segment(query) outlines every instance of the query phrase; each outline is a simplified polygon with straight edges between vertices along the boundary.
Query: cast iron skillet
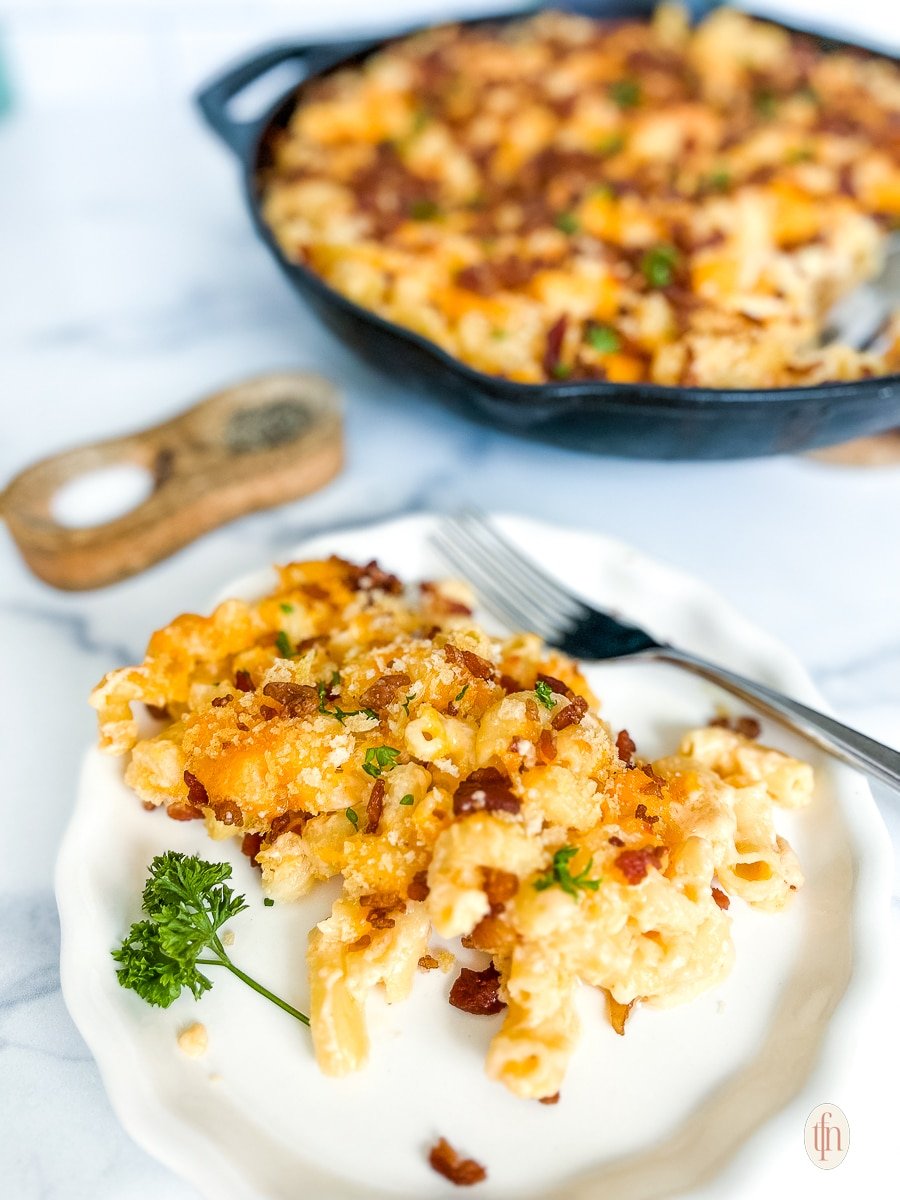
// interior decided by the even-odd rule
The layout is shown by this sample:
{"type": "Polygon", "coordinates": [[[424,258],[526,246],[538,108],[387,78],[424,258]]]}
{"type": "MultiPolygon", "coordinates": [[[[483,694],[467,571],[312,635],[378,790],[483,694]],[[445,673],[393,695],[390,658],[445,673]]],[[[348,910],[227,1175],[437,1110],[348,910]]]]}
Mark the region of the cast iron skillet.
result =
{"type": "MultiPolygon", "coordinates": [[[[287,261],[261,217],[256,175],[265,163],[269,133],[285,126],[296,103],[297,87],[291,88],[263,117],[251,122],[237,122],[229,113],[229,104],[242,90],[280,63],[297,59],[305,70],[304,82],[337,66],[359,61],[384,41],[325,43],[282,44],[264,48],[225,71],[201,90],[195,99],[205,119],[237,155],[243,171],[246,200],[257,232],[294,288],[310,303],[322,320],[361,355],[396,378],[407,378],[425,395],[432,394],[473,417],[539,439],[599,453],[633,457],[680,459],[738,458],[793,452],[843,441],[900,424],[900,375],[804,387],[749,391],[581,381],[524,385],[481,373],[454,358],[423,337],[389,321],[345,298],[306,267],[287,261]]],[[[547,6],[605,16],[648,16],[653,7],[652,0],[548,0],[547,6]]],[[[717,6],[720,0],[694,0],[691,7],[695,17],[717,6]]],[[[515,19],[535,10],[531,8],[495,19],[515,19]]]]}

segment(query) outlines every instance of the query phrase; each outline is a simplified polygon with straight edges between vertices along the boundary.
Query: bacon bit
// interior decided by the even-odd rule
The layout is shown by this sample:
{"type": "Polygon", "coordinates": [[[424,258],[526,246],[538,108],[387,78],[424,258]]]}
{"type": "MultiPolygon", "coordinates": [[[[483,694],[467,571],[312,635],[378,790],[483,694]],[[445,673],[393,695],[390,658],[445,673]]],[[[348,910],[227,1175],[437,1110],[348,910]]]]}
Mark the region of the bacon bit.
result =
{"type": "Polygon", "coordinates": [[[587,702],[583,697],[578,696],[574,701],[555,714],[551,719],[550,723],[553,729],[560,731],[572,725],[579,724],[589,709],[587,702]]]}
{"type": "Polygon", "coordinates": [[[538,723],[540,720],[540,715],[536,701],[531,698],[527,698],[524,703],[526,719],[533,723],[538,723]]]}
{"type": "MultiPolygon", "coordinates": [[[[515,946],[517,939],[514,930],[499,915],[495,915],[493,912],[486,915],[463,940],[463,944],[468,948],[482,951],[492,954],[500,954],[511,953],[515,946]]],[[[498,913],[503,906],[499,905],[498,913]]]]}
{"type": "Polygon", "coordinates": [[[453,800],[454,815],[459,816],[480,810],[519,813],[522,803],[511,791],[509,779],[496,768],[479,768],[458,785],[453,800]]]}
{"type": "Polygon", "coordinates": [[[483,889],[489,901],[492,914],[496,915],[496,911],[500,911],[506,902],[511,899],[518,892],[519,880],[515,874],[491,867],[482,867],[483,889]]]}
{"type": "Polygon", "coordinates": [[[274,708],[268,705],[261,705],[260,710],[260,715],[267,721],[272,719],[278,715],[278,711],[274,708]]]}
{"type": "Polygon", "coordinates": [[[621,871],[629,884],[634,885],[642,881],[651,867],[660,868],[666,848],[661,845],[621,851],[614,861],[615,866],[621,871]]]}
{"type": "Polygon", "coordinates": [[[663,799],[663,786],[665,782],[663,778],[656,774],[653,768],[650,764],[643,764],[640,769],[648,778],[649,783],[642,785],[640,790],[646,793],[651,792],[659,799],[663,799]]]}
{"type": "Polygon", "coordinates": [[[327,639],[322,635],[317,635],[303,639],[295,644],[294,655],[300,655],[304,654],[316,646],[324,642],[327,639]]]}
{"type": "Polygon", "coordinates": [[[465,967],[461,968],[460,974],[453,984],[449,996],[449,1004],[472,1015],[493,1015],[503,1010],[507,1004],[499,997],[500,975],[492,963],[482,971],[477,972],[465,967]]]}
{"type": "Polygon", "coordinates": [[[722,910],[727,910],[730,906],[730,898],[725,892],[715,886],[711,886],[712,896],[717,906],[722,910]]]}
{"type": "Polygon", "coordinates": [[[243,814],[241,809],[237,803],[229,800],[225,800],[212,804],[213,811],[218,821],[227,826],[243,826],[243,814]]]}
{"type": "Polygon", "coordinates": [[[659,821],[659,815],[650,815],[645,804],[641,803],[636,806],[634,815],[637,819],[641,820],[651,825],[659,821]]]}
{"type": "Polygon", "coordinates": [[[383,780],[379,779],[373,784],[367,804],[365,833],[376,833],[383,811],[386,788],[383,780]]]}
{"type": "Polygon", "coordinates": [[[473,611],[471,607],[458,600],[446,595],[434,581],[423,581],[420,585],[420,590],[423,596],[427,598],[428,607],[431,611],[445,615],[472,615],[473,611]]]}
{"type": "Polygon", "coordinates": [[[511,676],[505,673],[501,673],[497,681],[500,687],[508,694],[519,692],[526,690],[520,682],[511,676]]]}
{"type": "Polygon", "coordinates": [[[433,955],[427,954],[420,957],[418,961],[418,966],[422,969],[428,971],[438,969],[440,965],[437,959],[433,955]]]}
{"type": "Polygon", "coordinates": [[[559,367],[563,343],[568,325],[568,315],[563,315],[552,325],[548,331],[542,360],[542,364],[545,374],[552,378],[559,367]]]}
{"type": "Polygon", "coordinates": [[[142,801],[142,808],[146,811],[151,812],[156,810],[158,806],[152,802],[148,801],[142,801]]]}
{"type": "Polygon", "coordinates": [[[625,843],[623,839],[617,835],[613,835],[608,838],[608,843],[616,847],[624,847],[625,843]]]}
{"type": "Polygon", "coordinates": [[[205,787],[196,776],[186,769],[183,773],[183,780],[187,787],[188,791],[188,804],[198,808],[209,805],[209,799],[207,791],[205,787]]]}
{"type": "Polygon", "coordinates": [[[263,688],[263,694],[283,706],[285,715],[292,717],[305,717],[310,716],[317,712],[319,707],[319,698],[317,689],[309,685],[305,685],[288,682],[270,682],[263,688]]]}
{"type": "Polygon", "coordinates": [[[539,1098],[539,1103],[546,1105],[556,1105],[560,1099],[560,1092],[558,1091],[553,1094],[548,1096],[539,1098]]]}
{"type": "Polygon", "coordinates": [[[428,897],[430,890],[427,880],[427,870],[419,870],[413,877],[407,890],[407,895],[410,900],[421,902],[428,897]]]}
{"type": "Polygon", "coordinates": [[[553,733],[548,729],[543,729],[538,739],[537,746],[538,755],[542,762],[549,763],[555,759],[557,753],[556,740],[553,733]]]}
{"type": "Polygon", "coordinates": [[[549,686],[553,692],[564,696],[571,702],[575,702],[578,698],[575,693],[567,684],[555,677],[542,673],[538,673],[536,677],[536,682],[542,682],[549,686]]]}
{"type": "Polygon", "coordinates": [[[248,833],[243,836],[241,844],[241,852],[250,859],[252,866],[258,866],[257,858],[262,842],[262,836],[258,833],[248,833]]]}
{"type": "Polygon", "coordinates": [[[177,801],[167,806],[166,811],[168,816],[172,819],[178,821],[186,821],[201,818],[205,815],[202,810],[188,803],[177,801]]]}
{"type": "Polygon", "coordinates": [[[288,831],[302,834],[305,825],[311,815],[301,810],[289,810],[274,819],[271,823],[267,836],[267,841],[273,841],[284,832],[288,831]]]}
{"type": "Polygon", "coordinates": [[[616,740],[616,746],[617,754],[620,760],[627,765],[633,765],[636,745],[627,730],[623,729],[619,733],[616,740]]]}
{"type": "Polygon", "coordinates": [[[431,1168],[457,1186],[470,1186],[485,1180],[488,1175],[486,1169],[474,1159],[463,1158],[442,1136],[429,1153],[429,1163],[431,1168]]]}
{"type": "Polygon", "coordinates": [[[622,1004],[614,999],[611,993],[607,989],[608,1013],[610,1022],[615,1032],[620,1036],[624,1036],[626,1023],[632,1012],[635,1002],[634,1000],[626,1004],[622,1004]]]}
{"type": "Polygon", "coordinates": [[[374,893],[363,894],[359,896],[360,905],[386,910],[386,911],[403,907],[403,901],[400,895],[396,892],[372,892],[374,893]]]}
{"type": "Polygon", "coordinates": [[[757,739],[761,733],[761,724],[757,718],[750,716],[743,716],[735,718],[730,718],[726,716],[713,717],[709,722],[709,727],[715,727],[728,729],[746,738],[753,740],[757,739]]]}
{"type": "Polygon", "coordinates": [[[214,697],[211,701],[211,707],[222,707],[230,703],[233,699],[232,693],[219,697],[214,697]]]}
{"type": "Polygon", "coordinates": [[[475,677],[485,680],[491,680],[495,674],[495,668],[489,661],[468,650],[461,649],[449,642],[444,648],[444,653],[447,660],[453,664],[462,666],[475,677]]]}
{"type": "Polygon", "coordinates": [[[235,677],[235,685],[237,689],[243,692],[250,692],[255,690],[252,679],[248,671],[241,669],[236,672],[235,677]]]}
{"type": "Polygon", "coordinates": [[[394,928],[396,921],[390,916],[386,910],[376,908],[369,911],[366,917],[367,922],[375,929],[380,930],[394,928]]]}
{"type": "Polygon", "coordinates": [[[382,711],[393,703],[399,690],[409,686],[411,682],[410,676],[403,671],[385,675],[367,688],[360,697],[359,707],[382,711]]]}
{"type": "Polygon", "coordinates": [[[318,583],[312,582],[300,584],[300,591],[309,598],[319,601],[330,601],[330,595],[328,591],[318,583]]]}
{"type": "Polygon", "coordinates": [[[249,726],[242,720],[239,717],[235,722],[236,728],[241,731],[245,732],[249,732],[249,726]]]}
{"type": "Polygon", "coordinates": [[[359,951],[368,947],[371,943],[371,935],[366,933],[362,935],[354,942],[347,947],[351,951],[359,951]]]}
{"type": "Polygon", "coordinates": [[[150,715],[157,720],[163,720],[170,719],[170,714],[166,705],[157,705],[145,702],[145,707],[150,715]]]}
{"type": "Polygon", "coordinates": [[[384,571],[374,559],[361,567],[337,556],[332,556],[330,562],[342,565],[346,570],[346,584],[353,590],[369,590],[380,589],[391,594],[401,594],[404,586],[397,576],[384,571]]]}

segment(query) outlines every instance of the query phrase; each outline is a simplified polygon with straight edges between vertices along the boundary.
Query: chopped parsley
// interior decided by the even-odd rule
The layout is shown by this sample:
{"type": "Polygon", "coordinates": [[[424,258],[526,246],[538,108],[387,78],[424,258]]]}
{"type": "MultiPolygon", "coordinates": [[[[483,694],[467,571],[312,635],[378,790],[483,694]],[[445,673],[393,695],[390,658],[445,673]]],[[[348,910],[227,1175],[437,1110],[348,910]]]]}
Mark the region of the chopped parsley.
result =
{"type": "Polygon", "coordinates": [[[284,602],[279,605],[282,612],[286,613],[290,613],[294,611],[294,606],[289,603],[284,602]]]}
{"type": "Polygon", "coordinates": [[[401,706],[404,710],[407,717],[409,716],[409,706],[413,699],[415,699],[415,695],[413,693],[409,693],[406,697],[401,706]]]}
{"type": "Polygon", "coordinates": [[[565,380],[572,374],[572,367],[563,363],[556,363],[551,370],[553,377],[560,380],[565,380]]]}
{"type": "Polygon", "coordinates": [[[605,156],[610,156],[619,152],[624,148],[625,143],[625,139],[623,134],[619,132],[612,132],[599,140],[595,147],[596,153],[605,156]]]}
{"type": "Polygon", "coordinates": [[[719,168],[712,171],[706,179],[706,184],[709,189],[720,192],[728,189],[732,181],[731,173],[726,168],[719,168]]]}
{"type": "Polygon", "coordinates": [[[553,856],[552,864],[548,870],[534,881],[535,890],[542,891],[557,884],[562,890],[575,899],[578,899],[578,889],[596,891],[601,881],[600,878],[592,879],[587,877],[593,864],[593,856],[578,875],[573,876],[570,871],[569,864],[571,860],[578,852],[578,848],[570,845],[562,847],[553,856]]]}
{"type": "Polygon", "coordinates": [[[265,907],[270,907],[274,906],[274,900],[270,897],[265,897],[263,901],[265,907]]]}
{"type": "Polygon", "coordinates": [[[549,710],[555,707],[557,703],[553,696],[553,691],[549,684],[542,680],[538,680],[534,689],[537,697],[541,704],[549,710]]]}
{"type": "Polygon", "coordinates": [[[675,247],[667,244],[661,244],[647,250],[641,258],[640,268],[642,273],[650,286],[656,288],[664,288],[672,283],[679,255],[675,247]]]}
{"type": "Polygon", "coordinates": [[[420,199],[411,204],[409,210],[409,215],[413,220],[424,221],[435,219],[439,215],[440,209],[438,205],[434,201],[427,199],[420,199]]]}
{"type": "Polygon", "coordinates": [[[459,692],[454,698],[454,703],[458,703],[462,700],[469,689],[470,685],[466,684],[459,692]]]}
{"type": "MultiPolygon", "coordinates": [[[[327,704],[328,696],[328,688],[324,682],[320,681],[317,685],[317,689],[319,701],[318,710],[322,714],[334,717],[342,726],[348,717],[359,715],[364,715],[370,719],[378,720],[378,714],[372,708],[362,708],[354,710],[344,710],[338,705],[330,709],[327,704]]],[[[334,674],[331,681],[334,687],[334,674]]]]}
{"type": "Polygon", "coordinates": [[[585,339],[591,347],[601,354],[614,353],[620,349],[620,340],[616,332],[608,326],[591,325],[586,329],[585,339]]]}
{"type": "Polygon", "coordinates": [[[622,79],[612,83],[609,88],[610,98],[622,109],[628,109],[636,107],[640,101],[641,95],[640,86],[637,81],[630,79],[622,79]]]}
{"type": "Polygon", "coordinates": [[[397,764],[400,750],[384,745],[376,747],[370,747],[366,750],[362,770],[373,778],[381,777],[382,773],[393,769],[397,764]]]}
{"type": "Polygon", "coordinates": [[[405,806],[410,806],[414,804],[414,798],[412,794],[406,794],[400,799],[399,804],[405,806]]]}
{"type": "Polygon", "coordinates": [[[766,87],[762,87],[755,92],[753,98],[753,106],[758,115],[766,119],[771,119],[777,114],[778,103],[775,95],[771,89],[766,87]]]}
{"type": "Polygon", "coordinates": [[[568,212],[564,212],[557,215],[554,220],[555,227],[566,234],[572,235],[579,231],[580,225],[578,218],[572,213],[568,212]]]}
{"type": "Polygon", "coordinates": [[[308,1026],[309,1018],[240,970],[231,960],[218,933],[223,925],[248,907],[244,895],[236,896],[226,882],[233,872],[229,863],[214,863],[171,850],[153,859],[141,902],[147,919],[134,923],[120,946],[112,952],[120,985],[134,991],[150,1005],[168,1008],[186,987],[197,1000],[212,987],[212,982],[199,966],[223,966],[248,986],[308,1026]]]}
{"type": "Polygon", "coordinates": [[[276,640],[276,646],[280,657],[285,658],[291,658],[294,653],[291,642],[287,633],[283,630],[279,630],[276,640]]]}
{"type": "Polygon", "coordinates": [[[359,817],[355,809],[349,806],[345,811],[345,815],[350,823],[355,829],[358,828],[359,822],[359,817]]]}
{"type": "Polygon", "coordinates": [[[330,682],[330,687],[333,689],[339,688],[342,681],[340,671],[334,669],[330,682]]]}

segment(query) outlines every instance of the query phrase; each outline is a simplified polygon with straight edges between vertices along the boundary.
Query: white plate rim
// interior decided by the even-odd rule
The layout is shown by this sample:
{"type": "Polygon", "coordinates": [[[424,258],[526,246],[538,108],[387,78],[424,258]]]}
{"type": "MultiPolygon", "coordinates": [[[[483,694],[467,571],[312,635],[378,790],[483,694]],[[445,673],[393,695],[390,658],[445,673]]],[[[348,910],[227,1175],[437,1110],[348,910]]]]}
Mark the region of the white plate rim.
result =
{"type": "MultiPolygon", "coordinates": [[[[78,836],[84,811],[82,781],[88,765],[89,749],[80,772],[79,795],[59,849],[54,884],[61,929],[60,963],[61,988],[67,1009],[94,1057],[113,1110],[133,1141],[207,1197],[255,1200],[260,1194],[202,1130],[186,1128],[174,1120],[156,1096],[141,1084],[127,1048],[113,1045],[92,1001],[88,976],[80,970],[76,915],[81,903],[88,900],[81,886],[78,836]]],[[[893,865],[893,847],[868,785],[859,780],[854,799],[854,908],[852,916],[853,965],[846,989],[830,1016],[815,1059],[791,1094],[782,1097],[778,1106],[719,1154],[707,1154],[702,1169],[692,1171],[689,1179],[662,1187],[652,1195],[674,1195],[712,1180],[750,1138],[767,1142],[784,1136],[784,1113],[813,1077],[828,1075],[844,1062],[853,1031],[889,976],[883,949],[888,936],[893,865]]],[[[710,587],[689,574],[641,552],[622,541],[594,531],[494,513],[500,523],[582,535],[618,554],[633,570],[665,579],[678,596],[715,610],[737,632],[752,638],[781,677],[780,686],[797,698],[828,712],[829,707],[794,654],[784,645],[754,625],[710,587]]],[[[367,531],[376,539],[401,532],[421,538],[439,514],[417,513],[370,523],[359,522],[312,534],[278,557],[284,562],[307,554],[331,539],[367,531]]],[[[602,1193],[588,1180],[573,1182],[567,1194],[575,1200],[598,1200],[614,1177],[613,1171],[603,1177],[602,1193]]],[[[217,593],[215,602],[263,580],[271,568],[261,567],[238,578],[217,593]]]]}

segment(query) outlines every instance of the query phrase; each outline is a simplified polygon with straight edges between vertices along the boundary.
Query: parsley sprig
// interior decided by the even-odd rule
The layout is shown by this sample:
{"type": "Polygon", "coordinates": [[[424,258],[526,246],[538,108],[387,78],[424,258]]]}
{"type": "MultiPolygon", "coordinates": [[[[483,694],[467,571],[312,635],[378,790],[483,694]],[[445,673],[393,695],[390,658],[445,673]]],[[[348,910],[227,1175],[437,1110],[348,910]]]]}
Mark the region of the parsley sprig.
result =
{"type": "Polygon", "coordinates": [[[535,686],[534,690],[538,699],[543,706],[549,710],[553,709],[556,705],[551,686],[545,680],[538,680],[535,686]]]}
{"type": "Polygon", "coordinates": [[[238,968],[229,957],[218,934],[223,925],[248,907],[244,896],[236,896],[226,882],[233,872],[229,863],[214,863],[171,850],[153,859],[141,902],[147,919],[134,923],[119,948],[111,952],[115,961],[121,964],[117,971],[120,985],[133,990],[150,1005],[168,1008],[187,987],[197,1000],[212,987],[212,981],[198,968],[202,966],[222,966],[262,996],[308,1026],[309,1018],[238,968]]]}
{"type": "MultiPolygon", "coordinates": [[[[343,710],[338,704],[331,708],[327,706],[329,688],[325,683],[320,681],[317,685],[317,689],[319,701],[318,712],[334,717],[342,726],[348,717],[359,715],[364,715],[370,719],[378,720],[378,714],[372,709],[367,707],[353,710],[343,710]]],[[[335,686],[335,676],[337,676],[337,683],[341,682],[339,673],[335,672],[332,678],[332,686],[335,686]]]]}
{"type": "Polygon", "coordinates": [[[366,748],[362,770],[373,778],[379,778],[383,772],[392,770],[396,764],[401,750],[384,745],[366,748]]]}
{"type": "Polygon", "coordinates": [[[533,882],[536,890],[543,891],[554,885],[560,886],[563,891],[578,900],[578,889],[596,891],[601,880],[588,878],[593,862],[592,856],[581,872],[573,876],[570,871],[569,862],[579,852],[577,847],[568,845],[555,852],[550,868],[533,882]]]}

